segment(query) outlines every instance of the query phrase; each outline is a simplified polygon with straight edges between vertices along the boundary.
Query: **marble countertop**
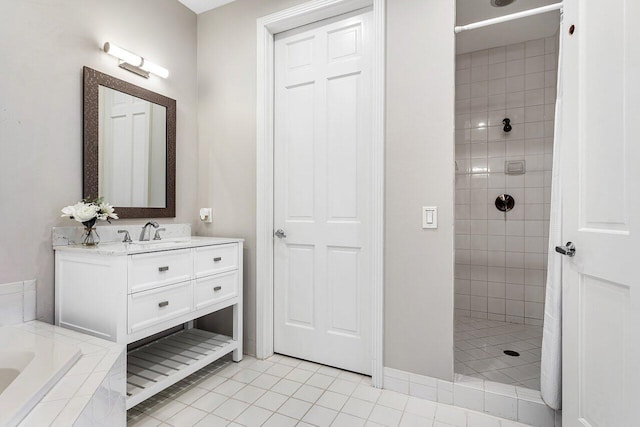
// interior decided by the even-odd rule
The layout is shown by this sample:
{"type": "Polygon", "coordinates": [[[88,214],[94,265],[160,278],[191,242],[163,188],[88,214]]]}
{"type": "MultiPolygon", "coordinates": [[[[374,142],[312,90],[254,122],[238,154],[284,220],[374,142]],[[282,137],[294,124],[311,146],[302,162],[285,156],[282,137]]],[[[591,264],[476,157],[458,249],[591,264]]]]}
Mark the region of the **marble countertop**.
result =
{"type": "Polygon", "coordinates": [[[79,244],[54,246],[53,249],[59,251],[80,252],[90,254],[117,256],[146,253],[189,248],[222,244],[243,242],[245,239],[196,236],[169,238],[156,241],[155,240],[140,242],[135,241],[131,243],[115,242],[101,243],[97,246],[91,247],[84,246],[79,244]]]}

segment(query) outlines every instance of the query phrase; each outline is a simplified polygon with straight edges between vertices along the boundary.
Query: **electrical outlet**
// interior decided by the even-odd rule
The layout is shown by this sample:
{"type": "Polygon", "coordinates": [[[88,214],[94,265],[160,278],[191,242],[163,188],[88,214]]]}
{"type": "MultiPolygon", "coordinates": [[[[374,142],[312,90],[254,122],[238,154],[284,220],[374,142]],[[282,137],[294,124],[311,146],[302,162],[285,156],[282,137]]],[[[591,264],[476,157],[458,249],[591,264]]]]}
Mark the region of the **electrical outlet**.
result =
{"type": "Polygon", "coordinates": [[[199,214],[200,212],[200,220],[207,223],[212,223],[212,208],[201,208],[199,214]]]}

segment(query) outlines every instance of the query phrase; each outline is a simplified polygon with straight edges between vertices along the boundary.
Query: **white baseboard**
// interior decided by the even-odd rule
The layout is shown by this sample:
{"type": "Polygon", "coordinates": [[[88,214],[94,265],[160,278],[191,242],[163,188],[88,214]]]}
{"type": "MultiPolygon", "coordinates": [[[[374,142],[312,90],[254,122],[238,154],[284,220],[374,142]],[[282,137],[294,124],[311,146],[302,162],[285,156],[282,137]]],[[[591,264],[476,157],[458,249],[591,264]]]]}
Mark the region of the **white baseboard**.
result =
{"type": "Polygon", "coordinates": [[[561,411],[556,411],[547,406],[542,400],[539,391],[484,380],[472,377],[456,374],[453,382],[385,367],[383,371],[384,381],[383,388],[431,401],[448,404],[485,413],[515,421],[539,427],[561,427],[561,411]]]}

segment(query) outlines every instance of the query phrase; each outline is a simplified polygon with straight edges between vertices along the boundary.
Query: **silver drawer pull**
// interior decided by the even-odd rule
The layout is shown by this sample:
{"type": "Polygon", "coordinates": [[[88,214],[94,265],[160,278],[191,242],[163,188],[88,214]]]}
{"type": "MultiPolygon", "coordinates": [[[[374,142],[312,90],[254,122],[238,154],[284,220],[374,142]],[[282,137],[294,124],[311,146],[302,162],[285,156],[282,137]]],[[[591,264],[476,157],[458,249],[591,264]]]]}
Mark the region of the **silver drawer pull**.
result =
{"type": "Polygon", "coordinates": [[[222,257],[216,257],[212,260],[215,262],[217,262],[222,261],[222,257]]]}
{"type": "Polygon", "coordinates": [[[163,301],[159,303],[158,306],[161,307],[165,307],[169,305],[169,302],[167,301],[163,301]]]}
{"type": "Polygon", "coordinates": [[[220,291],[222,288],[221,286],[215,286],[213,290],[214,290],[214,292],[220,291]]]}
{"type": "Polygon", "coordinates": [[[164,267],[160,267],[157,269],[161,272],[164,272],[169,270],[169,266],[162,266],[164,267]]]}

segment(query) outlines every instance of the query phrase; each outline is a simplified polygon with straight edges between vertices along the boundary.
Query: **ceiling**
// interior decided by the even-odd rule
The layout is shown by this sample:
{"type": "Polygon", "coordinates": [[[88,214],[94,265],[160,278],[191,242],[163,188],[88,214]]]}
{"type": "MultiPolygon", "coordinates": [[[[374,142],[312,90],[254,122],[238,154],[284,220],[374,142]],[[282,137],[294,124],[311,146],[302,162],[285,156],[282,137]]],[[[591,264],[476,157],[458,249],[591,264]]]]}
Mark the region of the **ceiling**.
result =
{"type": "MultiPolygon", "coordinates": [[[[553,11],[544,14],[533,16],[474,30],[466,31],[457,35],[456,40],[456,47],[457,53],[464,53],[551,36],[555,34],[559,27],[559,11],[553,11]]],[[[517,0],[509,6],[501,7],[492,7],[489,0],[456,0],[456,25],[464,25],[479,21],[556,3],[562,0],[517,0]]]]}
{"type": "Polygon", "coordinates": [[[235,1],[236,0],[177,0],[181,3],[190,9],[197,14],[199,14],[207,11],[235,1]]]}
{"type": "MultiPolygon", "coordinates": [[[[543,14],[461,33],[456,36],[456,47],[457,53],[464,53],[551,36],[555,34],[559,26],[559,14],[557,10],[543,14]]],[[[490,0],[456,0],[456,25],[463,25],[479,21],[555,3],[562,0],[516,0],[511,5],[498,8],[490,5],[490,0]]],[[[177,0],[197,14],[205,12],[235,1],[236,0],[177,0]]]]}

